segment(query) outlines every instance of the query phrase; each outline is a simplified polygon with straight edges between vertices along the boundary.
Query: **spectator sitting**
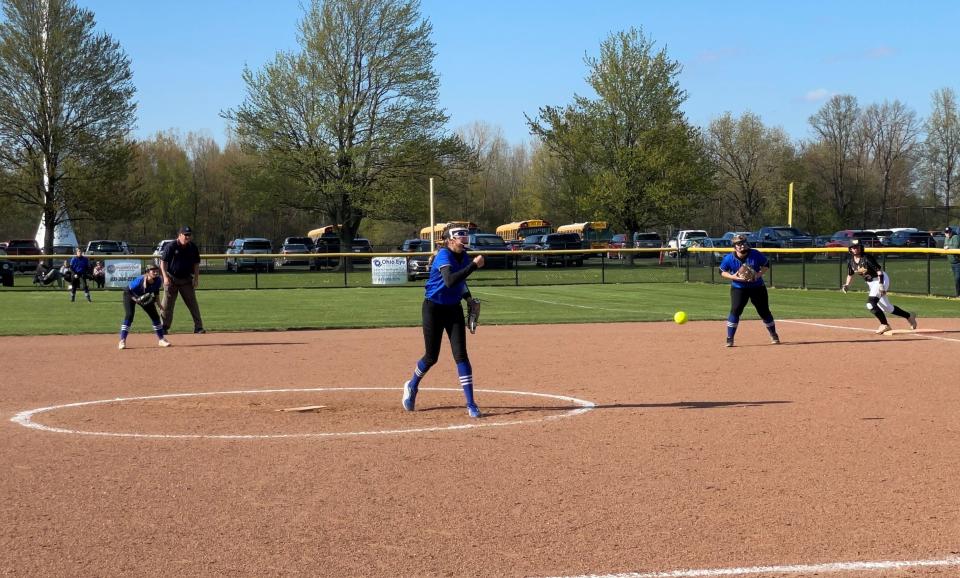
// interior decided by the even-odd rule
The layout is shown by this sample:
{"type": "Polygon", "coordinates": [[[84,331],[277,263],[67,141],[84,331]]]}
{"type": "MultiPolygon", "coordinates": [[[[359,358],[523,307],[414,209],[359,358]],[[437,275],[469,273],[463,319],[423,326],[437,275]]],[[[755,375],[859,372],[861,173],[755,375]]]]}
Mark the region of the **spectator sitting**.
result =
{"type": "Polygon", "coordinates": [[[55,282],[59,282],[59,285],[62,286],[62,276],[60,270],[55,268],[48,268],[42,261],[38,266],[34,276],[33,283],[43,286],[50,286],[55,282]]]}
{"type": "Polygon", "coordinates": [[[65,260],[63,264],[59,269],[60,277],[64,280],[68,282],[72,282],[73,276],[73,271],[70,269],[69,260],[65,260]]]}
{"type": "Polygon", "coordinates": [[[92,274],[92,279],[96,284],[97,288],[103,288],[105,284],[105,271],[103,261],[97,261],[92,274]]]}

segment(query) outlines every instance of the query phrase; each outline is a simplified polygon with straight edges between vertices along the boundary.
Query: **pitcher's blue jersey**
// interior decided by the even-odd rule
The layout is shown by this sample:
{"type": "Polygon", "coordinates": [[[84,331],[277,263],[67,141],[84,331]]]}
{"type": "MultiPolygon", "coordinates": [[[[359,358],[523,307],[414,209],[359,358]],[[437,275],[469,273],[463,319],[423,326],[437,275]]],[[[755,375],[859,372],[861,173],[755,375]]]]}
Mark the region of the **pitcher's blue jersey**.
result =
{"type": "Polygon", "coordinates": [[[425,297],[433,302],[444,305],[458,304],[467,290],[466,282],[462,281],[449,288],[445,287],[441,268],[447,265],[451,268],[450,272],[455,273],[468,267],[473,262],[466,251],[460,254],[462,258],[459,262],[455,253],[444,246],[436,255],[431,266],[430,275],[425,286],[425,297]]]}
{"type": "MultiPolygon", "coordinates": [[[[751,248],[743,260],[738,258],[735,251],[727,254],[722,260],[719,266],[720,270],[730,274],[735,275],[741,266],[745,263],[759,273],[761,267],[768,266],[768,260],[764,254],[756,250],[751,248]]],[[[732,286],[738,288],[746,288],[759,287],[765,285],[762,277],[751,282],[741,281],[732,281],[732,286]]]]}

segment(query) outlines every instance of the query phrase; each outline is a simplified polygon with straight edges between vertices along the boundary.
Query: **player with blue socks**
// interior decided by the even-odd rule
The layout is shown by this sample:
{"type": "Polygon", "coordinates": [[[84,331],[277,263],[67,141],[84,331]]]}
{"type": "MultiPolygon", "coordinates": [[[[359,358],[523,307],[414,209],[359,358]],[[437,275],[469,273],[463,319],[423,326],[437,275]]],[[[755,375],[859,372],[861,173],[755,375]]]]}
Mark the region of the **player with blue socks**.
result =
{"type": "Polygon", "coordinates": [[[723,258],[720,265],[721,276],[732,281],[731,286],[731,308],[728,316],[727,327],[726,347],[733,347],[739,321],[748,301],[752,302],[769,333],[772,344],[779,344],[780,340],[776,330],[776,325],[768,304],[768,294],[762,277],[769,269],[769,263],[765,255],[758,251],[749,247],[746,237],[742,235],[737,235],[732,238],[734,250],[723,258]]]}
{"type": "Polygon", "coordinates": [[[123,291],[122,298],[125,313],[120,332],[120,339],[118,345],[118,349],[122,350],[126,349],[126,340],[135,315],[137,304],[141,307],[151,319],[154,331],[158,338],[158,346],[163,347],[168,347],[172,344],[165,339],[160,315],[156,307],[156,301],[163,283],[161,277],[159,267],[151,264],[146,269],[145,273],[131,281],[123,291]]]}
{"type": "Polygon", "coordinates": [[[471,297],[465,281],[471,273],[484,265],[484,257],[480,255],[470,258],[466,250],[469,233],[468,228],[452,227],[443,232],[444,247],[440,249],[433,260],[425,289],[425,297],[422,307],[422,323],[425,346],[425,354],[417,363],[412,378],[405,383],[402,404],[405,411],[414,411],[420,381],[438,359],[444,331],[448,336],[464,396],[469,417],[480,418],[481,413],[474,400],[472,368],[467,354],[466,341],[466,326],[461,300],[471,297]]]}

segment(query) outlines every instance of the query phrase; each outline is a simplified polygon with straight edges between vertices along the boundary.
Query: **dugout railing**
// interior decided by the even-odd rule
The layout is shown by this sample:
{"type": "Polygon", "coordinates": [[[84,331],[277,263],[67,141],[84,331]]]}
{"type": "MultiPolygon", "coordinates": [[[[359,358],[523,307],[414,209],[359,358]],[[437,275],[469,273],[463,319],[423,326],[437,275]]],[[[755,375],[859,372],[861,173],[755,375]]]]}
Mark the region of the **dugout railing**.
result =
{"type": "MultiPolygon", "coordinates": [[[[704,283],[727,283],[719,274],[719,261],[728,250],[695,248],[678,251],[674,249],[611,249],[552,251],[505,251],[487,253],[507,256],[505,267],[486,267],[475,272],[469,280],[470,286],[522,286],[590,284],[667,283],[699,282],[704,283]],[[536,256],[546,254],[569,256],[589,256],[581,266],[545,266],[536,264],[536,256]],[[608,258],[608,254],[623,258],[608,258]]],[[[429,253],[391,253],[343,253],[311,254],[311,259],[327,265],[286,267],[278,261],[284,257],[280,254],[255,256],[264,260],[263,266],[240,272],[227,272],[225,260],[234,256],[223,254],[202,254],[200,290],[380,287],[372,282],[371,261],[379,257],[429,256],[429,253]]],[[[765,280],[773,288],[838,289],[845,279],[847,252],[844,248],[818,249],[761,249],[770,259],[771,269],[765,280]]],[[[954,282],[946,254],[958,252],[939,249],[886,249],[867,249],[877,254],[884,269],[891,274],[893,292],[946,296],[954,296],[954,282]]],[[[58,287],[33,285],[33,271],[16,274],[14,287],[3,287],[0,291],[21,290],[51,291],[58,287]]],[[[139,259],[143,265],[154,262],[154,255],[128,255],[124,259],[139,259]]],[[[425,280],[418,278],[405,281],[404,286],[422,286],[425,280]]],[[[9,260],[37,258],[9,256],[9,260]]]]}

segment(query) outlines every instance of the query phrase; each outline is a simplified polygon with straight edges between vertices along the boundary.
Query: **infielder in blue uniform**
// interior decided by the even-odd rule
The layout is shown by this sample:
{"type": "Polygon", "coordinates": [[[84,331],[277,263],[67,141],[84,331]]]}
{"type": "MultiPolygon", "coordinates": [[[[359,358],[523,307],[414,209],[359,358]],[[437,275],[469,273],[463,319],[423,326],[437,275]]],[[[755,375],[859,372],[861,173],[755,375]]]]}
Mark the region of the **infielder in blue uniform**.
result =
{"type": "Polygon", "coordinates": [[[159,339],[158,343],[159,347],[168,347],[172,344],[165,339],[161,319],[156,307],[156,302],[163,283],[159,266],[149,264],[144,274],[131,281],[123,292],[122,298],[125,314],[121,327],[118,347],[121,351],[126,348],[126,340],[135,315],[137,305],[143,308],[152,321],[154,331],[159,339]]]}
{"type": "Polygon", "coordinates": [[[887,295],[890,285],[890,277],[881,268],[873,256],[865,253],[860,241],[855,239],[848,248],[850,255],[848,262],[848,274],[841,290],[846,293],[852,281],[854,274],[861,275],[867,284],[869,291],[866,307],[879,321],[880,325],[876,333],[883,334],[892,330],[884,313],[890,313],[907,319],[911,329],[917,329],[917,321],[914,315],[892,304],[887,295]]]}
{"type": "Polygon", "coordinates": [[[418,362],[411,379],[404,384],[403,409],[414,412],[419,383],[426,373],[438,360],[443,333],[447,333],[456,365],[460,383],[464,393],[468,415],[474,419],[482,416],[474,400],[472,368],[467,354],[465,321],[460,299],[472,300],[465,281],[471,273],[484,265],[484,257],[479,255],[471,259],[466,250],[469,232],[466,228],[455,227],[444,231],[445,245],[436,255],[431,266],[430,275],[425,286],[425,297],[422,307],[422,325],[426,352],[418,362]]]}
{"type": "Polygon", "coordinates": [[[767,291],[762,277],[769,269],[769,263],[765,255],[758,251],[749,247],[746,237],[742,235],[737,235],[732,238],[734,250],[723,258],[719,266],[722,277],[731,280],[731,309],[728,315],[727,328],[726,347],[733,347],[735,334],[743,311],[748,301],[752,302],[757,312],[767,329],[773,344],[779,344],[780,340],[776,330],[775,322],[769,308],[767,291]]]}

